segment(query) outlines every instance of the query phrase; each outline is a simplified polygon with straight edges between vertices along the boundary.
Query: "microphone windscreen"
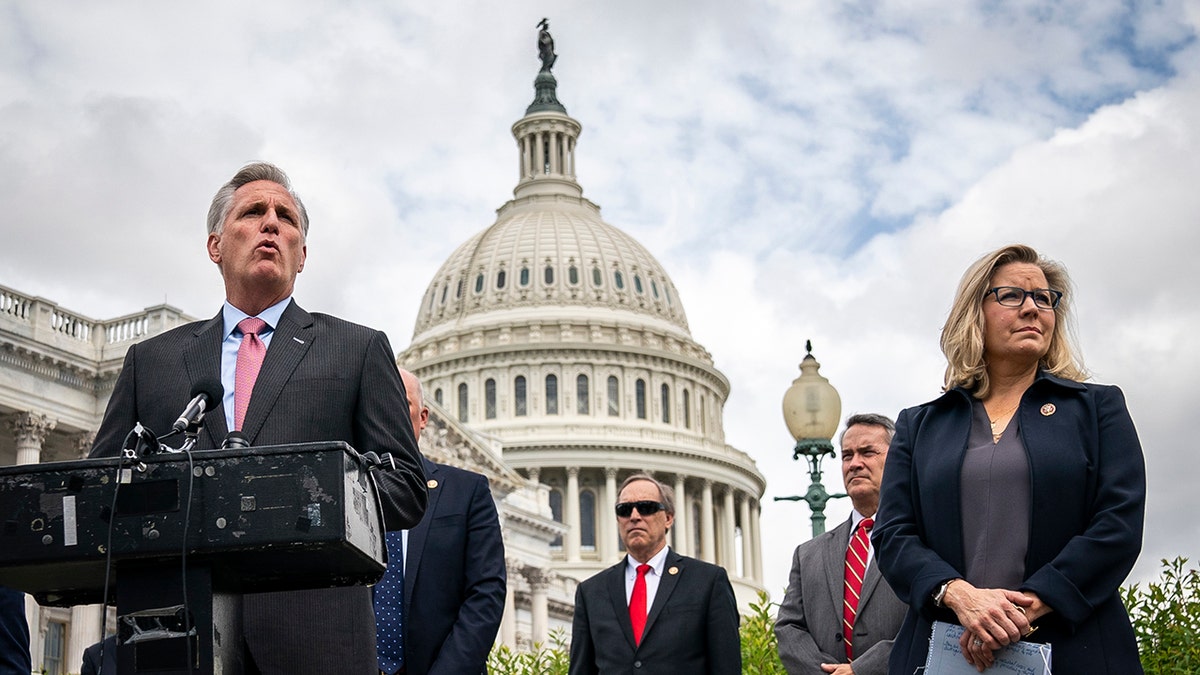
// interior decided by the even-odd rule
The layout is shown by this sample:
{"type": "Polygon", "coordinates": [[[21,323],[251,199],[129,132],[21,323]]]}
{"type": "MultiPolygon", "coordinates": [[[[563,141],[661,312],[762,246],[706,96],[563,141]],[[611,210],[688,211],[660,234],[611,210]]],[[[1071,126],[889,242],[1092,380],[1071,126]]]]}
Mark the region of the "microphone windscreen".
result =
{"type": "Polygon", "coordinates": [[[248,438],[242,431],[235,430],[229,432],[222,444],[222,449],[239,448],[244,448],[251,447],[248,438]]]}
{"type": "Polygon", "coordinates": [[[203,393],[208,399],[207,409],[211,409],[222,401],[223,393],[223,387],[219,379],[215,377],[210,376],[199,379],[192,388],[191,397],[194,398],[203,393]]]}

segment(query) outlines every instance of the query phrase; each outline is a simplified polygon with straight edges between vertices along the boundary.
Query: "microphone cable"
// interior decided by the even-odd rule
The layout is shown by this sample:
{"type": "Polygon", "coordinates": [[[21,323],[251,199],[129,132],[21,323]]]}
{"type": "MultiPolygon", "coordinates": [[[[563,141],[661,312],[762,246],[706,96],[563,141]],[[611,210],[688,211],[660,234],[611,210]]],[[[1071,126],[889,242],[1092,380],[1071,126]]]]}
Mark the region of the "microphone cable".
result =
{"type": "MultiPolygon", "coordinates": [[[[122,466],[124,460],[123,451],[116,456],[116,471],[113,482],[114,486],[113,497],[109,515],[106,537],[104,573],[104,582],[102,596],[102,610],[100,614],[100,626],[101,644],[99,653],[100,657],[100,664],[97,670],[97,675],[103,675],[103,666],[106,634],[107,630],[107,618],[110,578],[112,567],[112,545],[116,519],[117,501],[120,486],[122,466]]],[[[136,427],[128,433],[122,447],[126,447],[138,434],[136,427]]]]}

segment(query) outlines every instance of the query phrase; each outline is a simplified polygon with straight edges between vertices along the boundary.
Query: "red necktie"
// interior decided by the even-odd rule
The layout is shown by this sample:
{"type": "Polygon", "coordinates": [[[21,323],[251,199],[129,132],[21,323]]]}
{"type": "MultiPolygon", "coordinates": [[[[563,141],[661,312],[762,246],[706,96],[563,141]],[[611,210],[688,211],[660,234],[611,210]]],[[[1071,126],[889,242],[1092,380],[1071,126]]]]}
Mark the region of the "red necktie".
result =
{"type": "Polygon", "coordinates": [[[647,617],[647,592],[645,576],[652,568],[647,564],[642,564],[637,567],[637,574],[629,604],[630,617],[636,644],[640,645],[647,617]]]}
{"type": "Polygon", "coordinates": [[[869,530],[873,527],[873,518],[866,518],[861,521],[852,538],[846,554],[843,619],[843,634],[847,658],[852,660],[854,656],[852,643],[854,626],[867,564],[869,542],[868,537],[869,530]]]}
{"type": "Polygon", "coordinates": [[[237,327],[243,334],[236,361],[234,404],[234,430],[241,430],[253,387],[265,356],[266,348],[257,335],[268,325],[262,319],[251,317],[240,321],[237,327]]]}

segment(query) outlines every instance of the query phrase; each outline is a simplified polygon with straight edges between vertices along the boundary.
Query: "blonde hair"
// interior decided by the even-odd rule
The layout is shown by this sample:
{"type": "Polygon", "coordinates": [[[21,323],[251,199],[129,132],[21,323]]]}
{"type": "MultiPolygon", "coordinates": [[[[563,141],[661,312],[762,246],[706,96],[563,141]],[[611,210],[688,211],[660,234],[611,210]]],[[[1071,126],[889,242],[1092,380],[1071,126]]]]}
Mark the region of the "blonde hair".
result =
{"type": "Polygon", "coordinates": [[[1048,351],[1039,361],[1039,367],[1056,376],[1075,381],[1088,379],[1075,340],[1074,318],[1071,309],[1072,285],[1066,269],[1061,263],[1042,257],[1032,247],[1016,244],[1006,246],[986,254],[971,265],[960,280],[953,304],[941,334],[940,346],[947,359],[943,391],[960,386],[971,390],[978,399],[985,397],[990,387],[984,351],[984,317],[982,309],[984,295],[990,287],[995,273],[1002,266],[1013,263],[1035,264],[1043,272],[1050,288],[1061,291],[1063,295],[1056,309],[1056,321],[1048,351]]]}

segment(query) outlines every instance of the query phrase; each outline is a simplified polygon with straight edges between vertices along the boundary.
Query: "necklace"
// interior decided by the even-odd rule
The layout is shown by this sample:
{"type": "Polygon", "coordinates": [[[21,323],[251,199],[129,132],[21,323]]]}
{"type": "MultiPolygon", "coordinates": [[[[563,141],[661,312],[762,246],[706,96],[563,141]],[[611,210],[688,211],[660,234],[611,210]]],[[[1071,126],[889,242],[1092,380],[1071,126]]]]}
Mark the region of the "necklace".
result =
{"type": "Polygon", "coordinates": [[[995,418],[989,418],[991,433],[994,443],[998,443],[999,440],[1007,426],[1007,423],[997,431],[997,424],[1002,420],[1006,419],[1019,405],[1019,400],[1018,403],[1002,413],[998,414],[995,418]]]}

